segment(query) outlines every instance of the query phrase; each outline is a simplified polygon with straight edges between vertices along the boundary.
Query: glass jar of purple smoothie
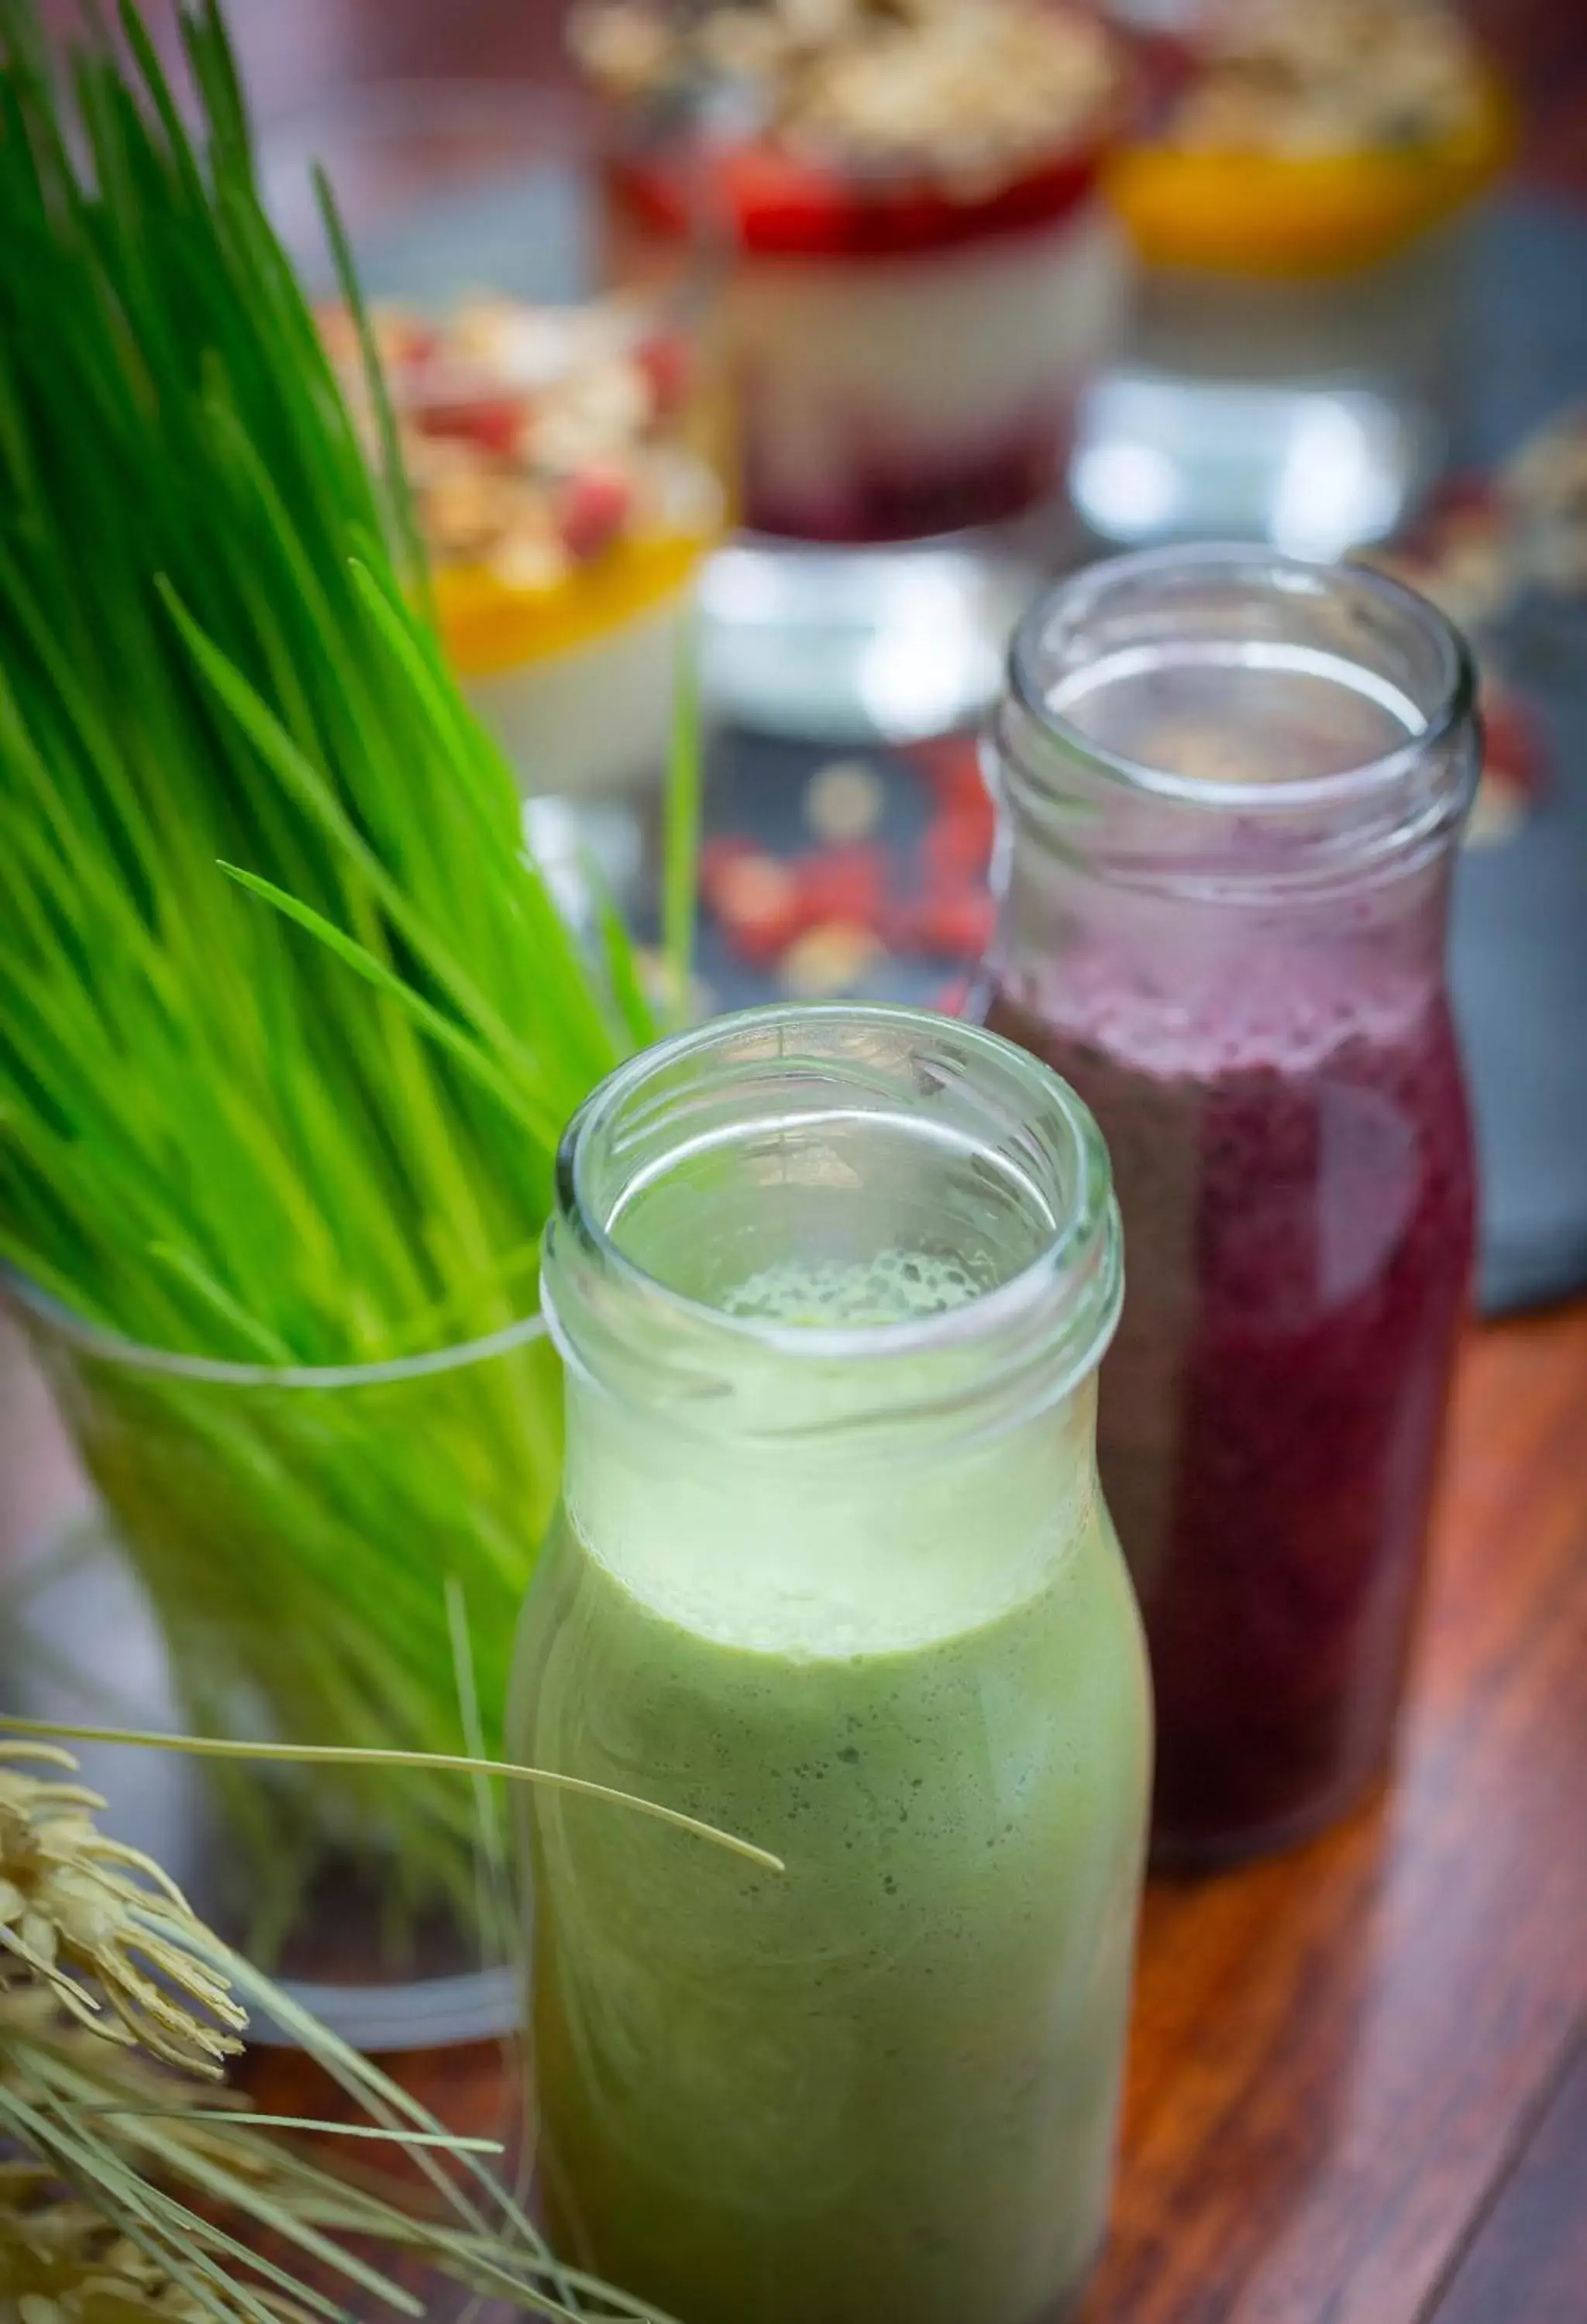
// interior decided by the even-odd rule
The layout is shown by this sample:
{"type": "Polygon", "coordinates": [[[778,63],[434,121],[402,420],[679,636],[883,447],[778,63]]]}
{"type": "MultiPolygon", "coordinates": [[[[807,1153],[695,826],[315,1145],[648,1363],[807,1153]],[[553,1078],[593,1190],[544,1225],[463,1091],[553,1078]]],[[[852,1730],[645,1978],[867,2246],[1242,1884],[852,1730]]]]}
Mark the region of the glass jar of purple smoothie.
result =
{"type": "Polygon", "coordinates": [[[1159,1708],[1156,1857],[1163,1865],[1209,1866],[1291,1842],[1342,1812],[1386,1766],[1407,1661],[1447,1388],[1472,1268],[1474,1201],[1472,1134],[1444,976],[1449,871],[1481,761],[1470,655],[1442,616],[1403,587],[1369,570],[1311,566],[1247,548],[1185,548],[1120,558],[1081,573],[1037,604],[1019,632],[989,755],[1004,816],[1000,919],[989,964],[989,1022],[1052,1064],[1091,1106],[1108,1140],[1125,1225],[1129,1284],[1121,1329],[1102,1375],[1102,1476],[1146,1613],[1159,1708]]]}

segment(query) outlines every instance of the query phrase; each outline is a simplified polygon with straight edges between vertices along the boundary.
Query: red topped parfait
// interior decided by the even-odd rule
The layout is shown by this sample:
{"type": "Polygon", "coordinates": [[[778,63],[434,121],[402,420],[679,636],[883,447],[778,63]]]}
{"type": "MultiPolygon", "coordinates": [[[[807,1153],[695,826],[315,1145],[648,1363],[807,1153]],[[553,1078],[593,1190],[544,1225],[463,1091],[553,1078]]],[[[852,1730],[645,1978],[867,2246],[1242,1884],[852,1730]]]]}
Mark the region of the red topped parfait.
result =
{"type": "Polygon", "coordinates": [[[590,0],[576,18],[576,45],[595,81],[640,117],[688,119],[690,135],[646,143],[624,168],[629,195],[652,225],[682,224],[704,179],[740,255],[730,315],[741,404],[746,519],[755,530],[796,540],[854,544],[914,540],[1020,516],[1057,489],[1076,389],[1105,348],[1118,308],[1119,257],[1096,193],[1100,170],[1121,121],[1124,78],[1116,43],[1093,15],[1044,0],[703,0],[688,8],[657,0],[590,0]]]}

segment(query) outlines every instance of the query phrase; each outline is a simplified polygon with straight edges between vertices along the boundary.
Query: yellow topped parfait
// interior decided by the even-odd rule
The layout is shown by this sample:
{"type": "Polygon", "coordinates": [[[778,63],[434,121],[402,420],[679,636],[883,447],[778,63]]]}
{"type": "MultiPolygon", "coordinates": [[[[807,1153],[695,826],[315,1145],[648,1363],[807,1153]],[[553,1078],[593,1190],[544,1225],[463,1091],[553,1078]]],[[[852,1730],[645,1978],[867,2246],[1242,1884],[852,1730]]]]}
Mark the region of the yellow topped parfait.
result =
{"type": "Polygon", "coordinates": [[[452,661],[465,678],[484,678],[588,645],[674,600],[689,584],[716,533],[702,530],[644,536],[614,543],[590,560],[541,583],[515,583],[487,564],[443,566],[435,576],[436,611],[452,661]]]}
{"type": "Polygon", "coordinates": [[[1150,263],[1288,280],[1342,275],[1386,259],[1462,208],[1501,170],[1512,149],[1515,120],[1508,94],[1478,54],[1468,32],[1440,0],[1311,0],[1302,8],[1270,0],[1213,0],[1182,85],[1156,132],[1115,157],[1107,188],[1141,255],[1150,263]]]}
{"type": "MultiPolygon", "coordinates": [[[[653,308],[616,297],[561,308],[481,296],[463,302],[441,323],[394,308],[376,311],[375,325],[432,572],[440,632],[452,661],[534,790],[613,790],[642,779],[666,727],[679,626],[698,566],[720,536],[727,518],[688,343],[659,324],[653,308]]],[[[331,309],[322,326],[355,393],[358,392],[354,337],[346,314],[331,309]]]]}

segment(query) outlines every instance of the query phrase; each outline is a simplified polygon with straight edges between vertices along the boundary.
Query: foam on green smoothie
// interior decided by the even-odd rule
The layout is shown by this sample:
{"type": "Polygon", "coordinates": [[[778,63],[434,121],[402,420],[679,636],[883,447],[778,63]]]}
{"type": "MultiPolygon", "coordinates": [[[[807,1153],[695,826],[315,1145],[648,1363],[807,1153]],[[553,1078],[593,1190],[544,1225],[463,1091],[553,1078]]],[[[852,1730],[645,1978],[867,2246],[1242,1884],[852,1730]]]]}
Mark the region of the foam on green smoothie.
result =
{"type": "Polygon", "coordinates": [[[864,1263],[789,1259],[752,1274],[726,1293],[720,1305],[728,1315],[794,1327],[862,1329],[886,1326],[950,1312],[977,1297],[980,1289],[961,1263],[936,1255],[890,1250],[864,1263]]]}
{"type": "MultiPolygon", "coordinates": [[[[663,1424],[637,1429],[631,1413],[588,1410],[570,1443],[566,1492],[571,1518],[591,1552],[644,1607],[706,1640],[752,1651],[826,1660],[914,1650],[992,1622],[1043,1590],[1093,1516],[1090,1471],[1056,1415],[942,1462],[929,1441],[885,1462],[844,1461],[794,1438],[776,1457],[725,1441],[706,1452],[689,1431],[663,1424]]],[[[751,1274],[715,1300],[725,1314],[789,1327],[865,1330],[945,1314],[967,1305],[983,1290],[960,1262],[896,1249],[863,1261],[789,1259],[751,1274]]],[[[796,1412],[800,1383],[798,1360],[788,1363],[787,1408],[796,1412]]],[[[911,1357],[895,1350],[884,1359],[896,1373],[911,1357]]]]}

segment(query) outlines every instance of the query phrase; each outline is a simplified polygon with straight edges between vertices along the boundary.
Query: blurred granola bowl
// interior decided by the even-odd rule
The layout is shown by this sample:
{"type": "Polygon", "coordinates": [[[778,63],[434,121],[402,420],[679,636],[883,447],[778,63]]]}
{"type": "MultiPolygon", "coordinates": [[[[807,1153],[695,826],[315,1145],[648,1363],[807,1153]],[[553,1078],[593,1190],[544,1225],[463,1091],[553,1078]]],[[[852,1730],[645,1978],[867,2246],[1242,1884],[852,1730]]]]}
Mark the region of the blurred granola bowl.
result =
{"type": "MultiPolygon", "coordinates": [[[[717,274],[707,236],[686,210],[683,231],[660,238],[636,220],[616,189],[604,131],[592,107],[544,92],[457,84],[385,84],[276,134],[263,156],[266,195],[319,303],[320,325],[355,411],[374,434],[374,420],[352,322],[337,300],[312,211],[309,163],[323,161],[346,223],[366,293],[430,566],[440,633],[472,701],[500,739],[532,801],[565,801],[595,819],[654,795],[665,763],[677,675],[699,569],[727,521],[715,330],[717,274]]],[[[600,868],[622,883],[632,865],[607,859],[600,868]]]]}

